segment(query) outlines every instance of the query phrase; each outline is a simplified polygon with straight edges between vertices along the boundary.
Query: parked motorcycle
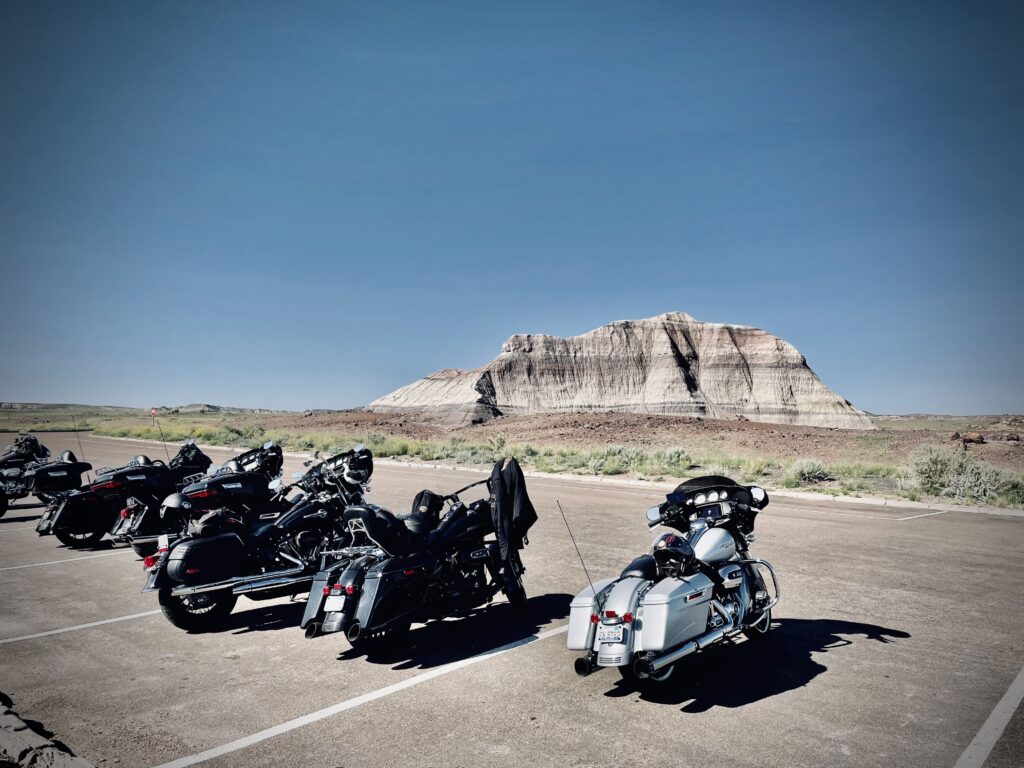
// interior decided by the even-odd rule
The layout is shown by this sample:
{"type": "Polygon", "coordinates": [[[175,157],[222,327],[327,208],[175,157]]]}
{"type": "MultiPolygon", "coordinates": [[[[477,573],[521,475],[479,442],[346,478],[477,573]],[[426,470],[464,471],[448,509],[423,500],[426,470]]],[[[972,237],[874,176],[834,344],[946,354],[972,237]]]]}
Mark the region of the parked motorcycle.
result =
{"type": "Polygon", "coordinates": [[[754,525],[756,514],[770,503],[766,492],[758,486],[741,486],[725,476],[708,476],[687,481],[668,494],[665,503],[647,510],[648,527],[663,525],[675,530],[656,537],[649,553],[633,560],[616,579],[605,579],[582,590],[571,603],[567,648],[587,652],[575,661],[575,671],[582,677],[604,667],[616,667],[624,679],[644,688],[669,681],[682,658],[741,634],[749,638],[761,638],[771,629],[772,609],[780,599],[776,573],[768,562],[749,557],[749,545],[755,540],[754,525]],[[773,586],[769,592],[762,571],[767,571],[773,586]]]}
{"type": "Polygon", "coordinates": [[[22,432],[16,438],[14,443],[6,447],[0,459],[0,518],[7,512],[10,502],[27,497],[31,492],[31,481],[25,474],[29,469],[45,462],[51,452],[34,436],[22,432]]]}
{"type": "Polygon", "coordinates": [[[178,538],[161,534],[157,553],[143,560],[149,576],[143,592],[156,592],[163,613],[174,626],[193,632],[214,629],[231,612],[240,594],[255,600],[298,594],[309,589],[324,552],[345,546],[350,540],[342,518],[345,507],[361,503],[373,468],[372,455],[367,449],[352,450],[319,462],[290,486],[281,487],[279,480],[272,482],[266,499],[252,507],[253,499],[264,499],[255,486],[238,473],[218,474],[166,499],[160,516],[180,526],[178,538]],[[271,523],[262,518],[280,510],[271,523]],[[230,504],[213,508],[213,499],[230,504]]]}
{"type": "MultiPolygon", "coordinates": [[[[197,510],[216,505],[230,505],[229,498],[252,504],[258,501],[255,496],[246,497],[238,489],[250,489],[269,498],[268,483],[280,475],[283,464],[283,454],[280,447],[270,443],[242,453],[211,472],[209,458],[204,462],[197,458],[201,453],[192,440],[191,453],[184,456],[180,454],[171,460],[170,468],[174,471],[173,486],[167,485],[144,497],[130,496],[110,531],[114,541],[129,543],[140,558],[156,553],[159,535],[178,532],[173,523],[164,522],[160,515],[162,503],[172,493],[188,490],[193,496],[193,508],[197,510]],[[206,463],[197,473],[193,469],[206,463]]],[[[277,510],[271,519],[284,510],[277,510]]]]}
{"type": "Polygon", "coordinates": [[[99,469],[93,482],[80,490],[68,494],[48,506],[36,527],[38,535],[54,534],[64,545],[74,548],[95,546],[121,519],[121,513],[129,499],[136,499],[136,504],[159,505],[160,501],[178,488],[190,477],[205,472],[212,462],[195,444],[194,440],[188,440],[168,464],[139,454],[124,467],[99,469]]]}
{"type": "Polygon", "coordinates": [[[489,603],[501,591],[515,609],[522,609],[527,601],[522,579],[525,570],[518,552],[528,541],[525,534],[537,517],[526,493],[522,472],[513,458],[497,463],[490,479],[468,485],[442,497],[425,490],[416,497],[411,514],[398,517],[380,506],[365,504],[349,507],[344,516],[353,537],[353,546],[331,553],[336,560],[317,575],[309,595],[303,622],[307,636],[343,631],[354,649],[367,652],[385,644],[396,645],[405,641],[411,624],[465,613],[489,603]],[[486,483],[490,496],[467,504],[459,498],[466,491],[486,483]],[[445,504],[450,505],[443,516],[439,516],[445,504]]]}

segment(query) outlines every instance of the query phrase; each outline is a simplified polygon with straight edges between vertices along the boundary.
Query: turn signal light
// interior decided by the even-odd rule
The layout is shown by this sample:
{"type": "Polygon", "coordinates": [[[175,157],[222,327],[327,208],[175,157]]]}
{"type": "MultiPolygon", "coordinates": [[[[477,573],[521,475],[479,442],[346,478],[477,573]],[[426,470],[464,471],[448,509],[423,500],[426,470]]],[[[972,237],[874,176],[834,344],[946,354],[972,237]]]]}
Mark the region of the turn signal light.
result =
{"type": "Polygon", "coordinates": [[[353,585],[349,585],[345,587],[345,591],[347,595],[353,595],[356,591],[356,587],[353,585]]]}
{"type": "Polygon", "coordinates": [[[133,509],[130,507],[125,507],[120,512],[120,517],[123,519],[128,518],[132,513],[133,509]]]}
{"type": "Polygon", "coordinates": [[[143,558],[143,564],[145,569],[151,569],[156,566],[158,557],[155,555],[150,555],[143,558]]]}
{"type": "Polygon", "coordinates": [[[591,623],[596,625],[599,621],[599,616],[596,614],[592,614],[591,617],[591,623]]]}
{"type": "Polygon", "coordinates": [[[622,616],[624,623],[629,624],[633,622],[634,618],[633,614],[631,612],[627,612],[622,616]]]}

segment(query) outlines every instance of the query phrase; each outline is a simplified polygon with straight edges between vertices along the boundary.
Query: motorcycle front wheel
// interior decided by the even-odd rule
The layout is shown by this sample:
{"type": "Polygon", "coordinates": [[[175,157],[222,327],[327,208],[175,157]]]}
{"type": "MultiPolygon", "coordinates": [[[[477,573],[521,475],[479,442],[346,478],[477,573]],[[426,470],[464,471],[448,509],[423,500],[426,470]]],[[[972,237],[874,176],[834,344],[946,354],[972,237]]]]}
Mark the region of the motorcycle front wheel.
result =
{"type": "Polygon", "coordinates": [[[162,612],[171,624],[178,628],[191,632],[204,632],[219,627],[231,612],[238,598],[229,590],[182,596],[173,596],[170,587],[163,587],[158,594],[158,599],[162,612]]]}
{"type": "Polygon", "coordinates": [[[771,628],[771,610],[770,608],[763,613],[761,618],[753,624],[743,628],[742,632],[748,639],[759,639],[765,637],[769,632],[771,628]]]}
{"type": "Polygon", "coordinates": [[[520,575],[515,574],[507,582],[504,590],[510,606],[517,612],[523,612],[526,608],[527,596],[520,575]]]}
{"type": "Polygon", "coordinates": [[[71,548],[79,549],[93,546],[101,540],[106,532],[105,530],[83,533],[75,533],[65,530],[57,530],[53,532],[61,543],[71,548]]]}

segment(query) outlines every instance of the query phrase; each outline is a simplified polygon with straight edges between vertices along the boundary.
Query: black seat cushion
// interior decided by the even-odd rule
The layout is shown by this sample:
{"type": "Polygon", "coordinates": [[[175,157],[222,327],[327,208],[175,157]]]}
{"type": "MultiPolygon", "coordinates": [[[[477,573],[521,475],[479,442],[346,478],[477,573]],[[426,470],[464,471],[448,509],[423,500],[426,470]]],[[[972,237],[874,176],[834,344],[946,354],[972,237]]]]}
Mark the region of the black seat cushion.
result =
{"type": "Polygon", "coordinates": [[[621,573],[621,578],[631,577],[637,577],[650,580],[654,580],[657,576],[657,564],[652,555],[643,555],[633,560],[621,573]]]}

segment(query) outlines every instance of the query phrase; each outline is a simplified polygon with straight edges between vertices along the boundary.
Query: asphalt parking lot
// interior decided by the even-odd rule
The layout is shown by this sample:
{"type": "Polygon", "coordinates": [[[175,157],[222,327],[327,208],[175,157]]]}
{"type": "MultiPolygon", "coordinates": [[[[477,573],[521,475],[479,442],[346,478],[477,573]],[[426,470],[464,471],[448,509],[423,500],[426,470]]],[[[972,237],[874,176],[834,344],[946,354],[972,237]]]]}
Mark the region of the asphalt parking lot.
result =
{"type": "MultiPolygon", "coordinates": [[[[650,544],[643,511],[662,497],[660,489],[533,478],[527,484],[540,516],[524,555],[529,611],[519,619],[500,601],[468,618],[417,627],[409,650],[386,659],[355,656],[340,635],[306,640],[297,626],[303,602],[240,600],[225,631],[191,636],[171,626],[158,611],[155,595],[142,594],[143,570],[132,550],[104,543],[94,551],[72,551],[33,531],[39,509],[12,509],[0,522],[0,689],[12,697],[21,716],[42,722],[76,752],[99,765],[318,766],[616,766],[639,763],[670,766],[929,766],[1009,768],[1024,765],[1024,706],[1001,729],[983,728],[1006,695],[1024,684],[1024,516],[953,512],[923,514],[903,508],[776,497],[758,520],[755,553],[777,566],[783,594],[770,640],[718,648],[688,658],[674,683],[656,696],[638,694],[611,670],[576,678],[564,635],[569,599],[586,581],[554,501],[560,499],[594,579],[614,574],[650,544]]],[[[480,476],[460,471],[378,465],[369,499],[402,512],[422,487],[447,492],[480,476]]],[[[123,464],[137,452],[163,458],[156,445],[82,436],[83,453],[94,466],[123,464]]],[[[43,434],[51,451],[80,450],[74,435],[43,434]]],[[[301,463],[286,459],[286,478],[301,463]]],[[[215,449],[215,462],[231,455],[215,449]]]]}

